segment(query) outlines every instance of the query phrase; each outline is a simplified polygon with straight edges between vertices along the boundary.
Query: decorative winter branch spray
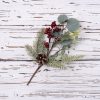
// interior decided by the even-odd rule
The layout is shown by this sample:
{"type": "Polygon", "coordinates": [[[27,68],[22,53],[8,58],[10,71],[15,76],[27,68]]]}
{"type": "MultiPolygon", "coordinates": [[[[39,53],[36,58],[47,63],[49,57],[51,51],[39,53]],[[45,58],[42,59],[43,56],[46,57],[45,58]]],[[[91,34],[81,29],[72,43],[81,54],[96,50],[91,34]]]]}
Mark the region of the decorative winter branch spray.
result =
{"type": "Polygon", "coordinates": [[[79,59],[83,56],[81,55],[75,55],[73,56],[69,55],[69,49],[71,48],[72,44],[76,43],[75,42],[78,38],[79,33],[79,29],[80,25],[78,20],[74,18],[69,18],[65,15],[60,15],[59,17],[58,15],[58,20],[59,24],[58,25],[56,21],[53,21],[50,26],[43,29],[38,33],[37,40],[34,44],[33,46],[27,45],[26,44],[26,48],[28,52],[28,53],[34,60],[34,57],[37,63],[38,63],[38,67],[31,77],[27,84],[28,85],[29,85],[31,81],[40,68],[44,65],[50,66],[52,67],[56,67],[60,68],[64,67],[65,64],[71,62],[69,61],[74,61],[79,59]],[[58,48],[58,50],[54,50],[54,48],[58,48]],[[67,53],[64,51],[68,51],[68,53],[67,53]]]}

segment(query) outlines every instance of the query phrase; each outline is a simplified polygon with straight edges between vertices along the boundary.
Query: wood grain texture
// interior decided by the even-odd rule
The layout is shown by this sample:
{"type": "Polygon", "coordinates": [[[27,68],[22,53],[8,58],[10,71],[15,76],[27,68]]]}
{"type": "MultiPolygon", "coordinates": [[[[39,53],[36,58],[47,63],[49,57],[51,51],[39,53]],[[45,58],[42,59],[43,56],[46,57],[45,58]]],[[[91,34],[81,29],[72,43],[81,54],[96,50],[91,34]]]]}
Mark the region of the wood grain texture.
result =
{"type": "Polygon", "coordinates": [[[85,62],[84,61],[74,62],[73,63],[66,66],[67,69],[65,70],[61,70],[54,68],[48,68],[49,71],[45,71],[45,67],[46,69],[45,65],[41,70],[36,76],[32,82],[29,86],[26,86],[27,81],[30,77],[30,76],[37,67],[38,66],[32,64],[34,63],[31,62],[12,62],[12,60],[9,64],[9,62],[0,62],[0,90],[1,88],[0,95],[0,99],[3,100],[3,99],[14,100],[11,98],[14,98],[16,100],[36,100],[34,99],[43,100],[47,100],[51,99],[56,100],[85,100],[99,100],[100,98],[100,62],[94,61],[95,62],[91,61],[85,62]],[[32,66],[36,66],[34,67],[32,66]]]}
{"type": "Polygon", "coordinates": [[[49,99],[56,100],[100,100],[100,1],[98,0],[0,0],[0,100],[51,100],[49,99]],[[24,47],[27,43],[28,44],[32,45],[32,42],[36,40],[36,35],[40,28],[43,27],[50,25],[51,22],[57,19],[57,16],[61,14],[66,14],[69,18],[73,17],[79,19],[81,24],[81,32],[78,45],[72,48],[70,53],[73,54],[82,54],[86,56],[80,61],[74,62],[72,64],[66,65],[68,69],[64,70],[60,70],[55,68],[47,68],[51,71],[47,71],[43,70],[47,67],[44,66],[41,70],[36,76],[30,85],[31,86],[26,86],[26,84],[31,75],[35,69],[37,65],[33,62],[32,62],[30,58],[27,54],[24,47]]]}

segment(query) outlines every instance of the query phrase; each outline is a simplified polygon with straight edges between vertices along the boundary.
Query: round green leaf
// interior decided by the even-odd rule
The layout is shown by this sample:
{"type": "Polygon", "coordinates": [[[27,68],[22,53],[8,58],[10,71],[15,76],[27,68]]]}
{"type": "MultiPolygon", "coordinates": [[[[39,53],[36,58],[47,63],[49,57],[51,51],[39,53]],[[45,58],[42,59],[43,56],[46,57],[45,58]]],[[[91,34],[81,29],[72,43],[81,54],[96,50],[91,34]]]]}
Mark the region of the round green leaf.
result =
{"type": "Polygon", "coordinates": [[[67,21],[68,19],[69,18],[65,15],[59,15],[58,18],[58,22],[61,24],[67,21]]]}
{"type": "Polygon", "coordinates": [[[73,40],[70,38],[69,34],[64,34],[61,39],[61,43],[63,46],[67,46],[71,45],[73,40]]]}
{"type": "Polygon", "coordinates": [[[64,42],[63,40],[61,44],[64,46],[68,46],[72,44],[72,41],[70,40],[64,40],[64,42]]]}
{"type": "Polygon", "coordinates": [[[77,19],[73,18],[69,18],[67,22],[67,27],[70,32],[74,32],[78,30],[80,26],[79,21],[77,19]]]}
{"type": "Polygon", "coordinates": [[[60,35],[62,33],[60,32],[55,32],[52,34],[56,37],[60,35]]]}
{"type": "Polygon", "coordinates": [[[62,41],[66,40],[70,40],[71,39],[69,34],[67,33],[66,33],[62,35],[61,40],[62,41]]]}

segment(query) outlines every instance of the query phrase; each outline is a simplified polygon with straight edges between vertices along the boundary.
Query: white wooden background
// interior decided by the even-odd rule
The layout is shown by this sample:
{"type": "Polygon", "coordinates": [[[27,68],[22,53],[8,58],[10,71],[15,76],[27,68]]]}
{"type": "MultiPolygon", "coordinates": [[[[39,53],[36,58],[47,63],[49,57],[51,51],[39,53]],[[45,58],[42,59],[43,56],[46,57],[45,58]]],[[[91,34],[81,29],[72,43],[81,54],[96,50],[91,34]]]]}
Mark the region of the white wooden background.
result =
{"type": "Polygon", "coordinates": [[[0,0],[0,100],[51,100],[49,99],[56,100],[100,100],[100,0],[0,0]],[[44,27],[49,24],[53,21],[56,20],[58,15],[60,15],[61,14],[65,14],[69,16],[67,17],[73,17],[79,19],[81,23],[82,29],[81,27],[80,43],[75,47],[71,50],[71,54],[82,54],[86,56],[80,61],[74,62],[72,64],[68,65],[66,70],[62,70],[51,68],[47,68],[51,71],[44,71],[45,67],[41,69],[41,70],[36,76],[32,82],[29,86],[26,86],[26,84],[33,72],[36,67],[36,64],[32,62],[30,58],[27,54],[24,47],[25,44],[32,44],[36,36],[36,34],[41,27],[44,27]]]}

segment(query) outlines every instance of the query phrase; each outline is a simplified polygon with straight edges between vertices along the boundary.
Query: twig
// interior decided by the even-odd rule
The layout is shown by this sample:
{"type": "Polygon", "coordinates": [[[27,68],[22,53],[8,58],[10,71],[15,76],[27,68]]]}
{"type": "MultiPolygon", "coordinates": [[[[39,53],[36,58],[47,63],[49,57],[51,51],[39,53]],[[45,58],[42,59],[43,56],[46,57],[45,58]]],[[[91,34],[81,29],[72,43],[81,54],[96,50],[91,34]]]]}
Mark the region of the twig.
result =
{"type": "Polygon", "coordinates": [[[28,85],[29,85],[31,81],[40,68],[44,65],[40,64],[36,70],[31,77],[27,84],[28,85]]]}
{"type": "MultiPolygon", "coordinates": [[[[38,71],[43,65],[44,64],[40,64],[36,70],[31,77],[27,84],[28,85],[29,85],[31,81],[38,71]]],[[[47,56],[47,60],[49,56],[49,55],[53,48],[56,42],[53,42],[52,46],[51,47],[49,51],[48,49],[47,56]]],[[[49,41],[50,43],[50,40],[49,41]]]]}
{"type": "Polygon", "coordinates": [[[49,53],[50,44],[51,38],[49,38],[49,39],[49,48],[47,48],[47,56],[49,53]]]}
{"type": "Polygon", "coordinates": [[[53,48],[56,43],[57,42],[53,42],[53,43],[47,55],[48,58],[49,56],[49,55],[51,52],[53,48]]]}
{"type": "Polygon", "coordinates": [[[61,50],[64,50],[62,49],[58,50],[58,51],[54,53],[54,55],[58,54],[61,50]]]}

